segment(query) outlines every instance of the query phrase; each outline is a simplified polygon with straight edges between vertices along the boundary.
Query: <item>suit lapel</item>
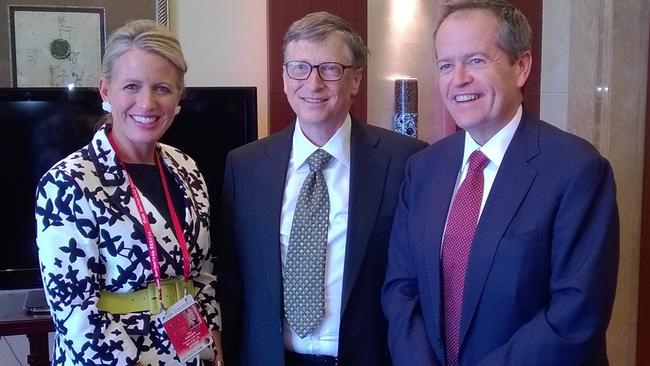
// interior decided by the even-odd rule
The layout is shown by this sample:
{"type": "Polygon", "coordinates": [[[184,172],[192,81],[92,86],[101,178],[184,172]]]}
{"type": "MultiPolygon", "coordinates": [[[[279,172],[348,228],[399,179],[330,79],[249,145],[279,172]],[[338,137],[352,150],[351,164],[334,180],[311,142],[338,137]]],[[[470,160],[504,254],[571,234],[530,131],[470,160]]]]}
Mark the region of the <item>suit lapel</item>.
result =
{"type": "MultiPolygon", "coordinates": [[[[184,225],[180,224],[185,235],[189,234],[190,240],[186,240],[191,253],[191,246],[198,244],[198,238],[201,227],[201,220],[210,219],[207,217],[200,217],[200,210],[198,204],[200,200],[198,196],[207,194],[201,190],[197,190],[196,181],[196,177],[163,149],[161,148],[159,152],[162,158],[164,166],[172,175],[176,183],[180,187],[186,203],[184,218],[184,225]]],[[[159,222],[163,224],[161,228],[156,230],[156,232],[166,233],[171,238],[177,239],[174,234],[175,233],[172,225],[163,225],[166,221],[154,207],[154,212],[161,217],[159,222]]],[[[202,251],[197,248],[196,252],[202,251]]]]}
{"type": "MultiPolygon", "coordinates": [[[[139,230],[144,236],[144,229],[139,217],[138,211],[134,201],[131,197],[129,184],[120,166],[115,153],[106,135],[108,131],[107,126],[95,133],[88,150],[96,172],[101,184],[97,188],[98,194],[100,190],[105,196],[111,207],[133,223],[134,229],[139,230]]],[[[113,213],[108,216],[118,216],[113,213]]]]}
{"type": "Polygon", "coordinates": [[[472,246],[466,277],[460,334],[461,346],[463,340],[466,335],[474,315],[492,265],[497,248],[507,228],[527,194],[529,189],[538,171],[527,162],[539,153],[538,140],[538,127],[528,121],[528,117],[524,116],[507,150],[492,187],[479,221],[472,246]]]}
{"type": "Polygon", "coordinates": [[[282,273],[280,251],[280,223],[283,197],[288,166],[292,145],[293,132],[295,127],[294,123],[268,140],[263,147],[263,161],[257,162],[259,169],[259,182],[251,182],[261,188],[256,190],[256,202],[260,202],[260,213],[254,216],[258,219],[257,225],[258,241],[261,245],[261,257],[266,273],[266,277],[269,283],[270,292],[274,298],[274,304],[282,304],[282,273]]]}
{"type": "Polygon", "coordinates": [[[192,223],[195,218],[198,219],[197,214],[200,211],[197,205],[197,194],[205,194],[200,190],[196,192],[196,178],[184,167],[170,155],[166,151],[161,148],[159,152],[163,162],[164,168],[168,170],[172,175],[176,184],[178,184],[185,199],[189,204],[186,208],[185,222],[188,224],[188,227],[193,227],[192,223]]]}
{"type": "Polygon", "coordinates": [[[341,308],[344,311],[364,261],[364,257],[368,248],[373,229],[382,200],[383,190],[390,158],[389,154],[385,151],[377,148],[380,138],[372,134],[361,122],[353,121],[351,131],[351,159],[348,228],[347,233],[341,308]]]}
{"type": "MultiPolygon", "coordinates": [[[[105,208],[110,211],[105,215],[114,219],[121,217],[126,221],[130,221],[135,234],[139,234],[144,239],[145,231],[136,205],[131,193],[128,180],[119,164],[114,150],[111,146],[105,133],[105,129],[101,129],[95,135],[88,149],[90,158],[93,163],[101,184],[96,189],[97,194],[102,193],[109,205],[105,208]]],[[[174,265],[183,265],[168,252],[171,246],[178,243],[171,226],[165,227],[166,220],[161,215],[157,208],[152,204],[146,196],[140,194],[145,210],[153,216],[154,220],[151,224],[154,232],[158,233],[156,239],[159,256],[164,257],[165,261],[174,265]],[[172,244],[163,245],[162,237],[168,237],[172,244]]],[[[191,207],[189,213],[185,215],[186,221],[196,216],[194,211],[191,207]]],[[[172,268],[172,273],[182,273],[182,267],[172,268]]],[[[179,172],[171,163],[172,171],[174,175],[178,176],[179,172]]],[[[190,192],[183,182],[183,189],[186,195],[190,192]]],[[[171,162],[170,158],[163,154],[167,164],[171,162]]]]}

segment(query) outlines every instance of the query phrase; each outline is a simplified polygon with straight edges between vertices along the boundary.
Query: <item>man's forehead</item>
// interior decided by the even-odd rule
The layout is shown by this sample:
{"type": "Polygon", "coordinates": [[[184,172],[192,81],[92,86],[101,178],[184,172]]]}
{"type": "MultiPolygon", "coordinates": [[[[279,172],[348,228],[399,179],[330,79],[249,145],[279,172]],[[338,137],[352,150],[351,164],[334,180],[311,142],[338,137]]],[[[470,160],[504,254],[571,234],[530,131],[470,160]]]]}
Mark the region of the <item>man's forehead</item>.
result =
{"type": "Polygon", "coordinates": [[[496,20],[497,18],[495,14],[491,11],[487,9],[479,8],[470,8],[468,9],[464,9],[458,10],[450,14],[445,21],[451,19],[470,19],[479,16],[487,16],[496,20]]]}
{"type": "Polygon", "coordinates": [[[322,35],[310,37],[304,37],[295,39],[288,43],[286,47],[295,47],[296,45],[300,45],[312,47],[324,47],[332,43],[336,42],[337,39],[343,42],[343,37],[336,32],[329,32],[329,33],[322,35]]]}
{"type": "Polygon", "coordinates": [[[485,17],[480,21],[473,16],[462,15],[452,18],[451,17],[458,13],[464,13],[480,11],[491,15],[489,11],[481,9],[473,9],[471,10],[464,10],[453,13],[442,23],[436,35],[434,42],[436,53],[442,48],[451,48],[455,50],[464,49],[478,51],[488,45],[494,45],[498,47],[498,22],[493,15],[494,23],[485,17]]]}
{"type": "Polygon", "coordinates": [[[454,25],[460,22],[467,23],[471,27],[472,25],[479,26],[479,25],[483,28],[492,28],[498,26],[498,20],[495,14],[486,9],[462,9],[452,13],[441,23],[437,33],[436,38],[447,29],[450,25],[454,25]]]}
{"type": "Polygon", "coordinates": [[[304,38],[294,40],[288,43],[285,52],[285,56],[290,56],[295,53],[305,53],[303,56],[328,57],[343,57],[352,58],[352,51],[341,36],[334,32],[329,34],[323,39],[308,39],[304,38]]]}

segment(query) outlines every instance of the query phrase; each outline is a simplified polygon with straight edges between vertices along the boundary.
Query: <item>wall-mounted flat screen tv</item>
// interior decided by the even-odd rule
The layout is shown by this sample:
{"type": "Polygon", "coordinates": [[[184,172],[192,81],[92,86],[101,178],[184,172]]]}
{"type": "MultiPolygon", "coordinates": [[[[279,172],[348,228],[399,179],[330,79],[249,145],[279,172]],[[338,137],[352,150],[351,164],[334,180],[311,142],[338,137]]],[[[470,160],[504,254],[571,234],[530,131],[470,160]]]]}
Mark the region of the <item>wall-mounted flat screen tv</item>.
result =
{"type": "MultiPolygon", "coordinates": [[[[0,88],[0,130],[3,136],[0,145],[0,168],[3,172],[0,182],[4,220],[0,220],[0,230],[3,234],[0,258],[0,289],[8,289],[41,287],[36,243],[34,210],[35,188],[39,179],[53,164],[89,142],[102,115],[101,101],[96,88],[0,88]]],[[[169,129],[161,140],[180,149],[194,159],[205,177],[211,200],[212,238],[216,238],[217,220],[221,195],[222,178],[226,155],[232,149],[255,140],[257,135],[256,87],[187,87],[181,104],[182,108],[169,129]]]]}

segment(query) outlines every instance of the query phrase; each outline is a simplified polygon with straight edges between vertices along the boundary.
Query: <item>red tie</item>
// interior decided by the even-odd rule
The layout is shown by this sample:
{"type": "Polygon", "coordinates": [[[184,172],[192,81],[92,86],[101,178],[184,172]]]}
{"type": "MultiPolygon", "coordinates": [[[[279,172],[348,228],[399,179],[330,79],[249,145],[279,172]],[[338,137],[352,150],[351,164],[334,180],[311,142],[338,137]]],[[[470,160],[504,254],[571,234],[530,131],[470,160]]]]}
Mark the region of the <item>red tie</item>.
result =
{"type": "Polygon", "coordinates": [[[444,308],[444,325],[447,365],[452,366],[458,365],[459,346],[459,335],[464,287],[466,271],[472,243],[478,220],[483,195],[484,185],[483,170],[490,160],[481,152],[477,150],[470,155],[469,162],[469,167],[465,178],[459,187],[450,210],[442,245],[442,261],[444,308]]]}

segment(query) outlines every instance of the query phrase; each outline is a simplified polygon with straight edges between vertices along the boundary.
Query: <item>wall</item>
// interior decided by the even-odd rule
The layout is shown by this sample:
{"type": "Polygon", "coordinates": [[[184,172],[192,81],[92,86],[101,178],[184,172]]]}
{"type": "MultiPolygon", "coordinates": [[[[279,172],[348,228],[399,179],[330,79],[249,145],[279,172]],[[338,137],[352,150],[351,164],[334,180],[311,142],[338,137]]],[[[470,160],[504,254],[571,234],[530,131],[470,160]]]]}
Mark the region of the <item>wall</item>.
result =
{"type": "Polygon", "coordinates": [[[570,3],[565,0],[544,0],[543,6],[542,53],[542,68],[540,108],[540,118],[562,129],[567,130],[568,87],[569,73],[569,43],[570,15],[570,3]]]}
{"type": "Polygon", "coordinates": [[[267,0],[240,0],[236,1],[220,0],[170,0],[170,27],[180,39],[189,67],[185,82],[189,86],[256,86],[258,103],[258,136],[262,137],[268,134],[268,117],[267,4],[267,0]]]}
{"type": "MultiPolygon", "coordinates": [[[[648,243],[650,236],[650,143],[650,114],[650,91],[646,90],[646,111],[644,155],[643,180],[642,206],[641,227],[641,235],[640,239],[641,243],[648,243]]],[[[650,348],[646,347],[650,342],[650,311],[650,287],[646,286],[639,286],[639,292],[637,332],[637,355],[636,361],[638,365],[646,365],[650,364],[650,348]]],[[[641,244],[640,253],[639,283],[645,283],[646,284],[650,282],[650,246],[641,244]]],[[[646,86],[650,86],[650,65],[648,65],[646,86]]],[[[648,50],[648,57],[650,60],[650,50],[648,50]]]]}
{"type": "Polygon", "coordinates": [[[608,352],[612,365],[635,365],[637,314],[638,308],[641,196],[645,116],[646,80],[648,57],[648,21],[650,8],[648,0],[623,1],[609,0],[544,0],[544,9],[541,102],[542,118],[586,139],[596,146],[610,161],[613,167],[618,190],[617,196],[621,226],[621,245],[618,284],[613,316],[608,331],[608,352]]]}
{"type": "Polygon", "coordinates": [[[439,97],[436,75],[433,71],[435,67],[435,60],[433,46],[433,34],[440,10],[439,1],[406,0],[368,1],[368,45],[370,52],[368,71],[368,123],[392,129],[392,116],[394,112],[394,79],[401,77],[413,77],[418,79],[418,138],[431,142],[440,139],[444,133],[442,124],[437,122],[444,117],[444,108],[439,97]]]}

